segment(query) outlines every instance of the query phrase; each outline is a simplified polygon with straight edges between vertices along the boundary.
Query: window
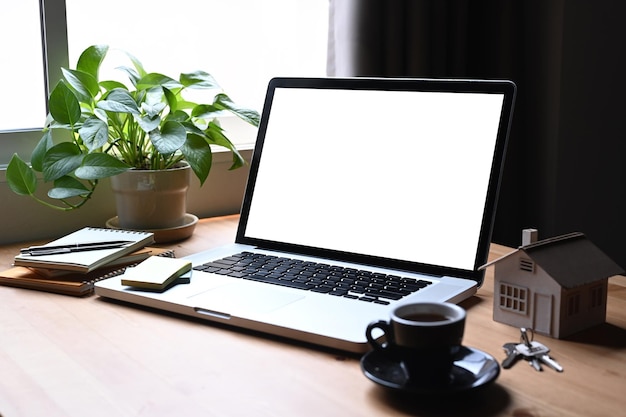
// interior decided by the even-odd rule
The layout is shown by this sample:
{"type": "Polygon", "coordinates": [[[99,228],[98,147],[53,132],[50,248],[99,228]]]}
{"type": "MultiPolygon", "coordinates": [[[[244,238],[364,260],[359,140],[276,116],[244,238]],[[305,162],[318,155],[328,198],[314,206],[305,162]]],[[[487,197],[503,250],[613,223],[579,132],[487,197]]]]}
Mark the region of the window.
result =
{"type": "Polygon", "coordinates": [[[0,18],[0,38],[4,40],[11,39],[19,39],[19,42],[10,42],[4,41],[0,43],[0,54],[4,57],[3,80],[11,80],[3,84],[3,100],[0,100],[0,112],[3,116],[0,120],[0,131],[19,130],[31,130],[40,126],[46,115],[45,99],[46,95],[45,76],[40,24],[40,9],[38,0],[12,1],[8,6],[10,10],[4,11],[0,18]],[[12,21],[24,22],[15,26],[12,21]]]}
{"type": "MultiPolygon", "coordinates": [[[[22,76],[41,80],[33,83],[34,92],[24,92],[25,85],[17,83],[23,96],[28,96],[28,102],[10,106],[19,112],[26,105],[31,106],[28,112],[33,118],[25,121],[10,116],[11,125],[0,126],[0,165],[6,165],[14,151],[27,158],[40,137],[45,118],[46,88],[52,89],[59,78],[61,66],[75,65],[79,53],[90,44],[106,44],[136,55],[148,69],[171,75],[201,69],[210,72],[235,102],[261,111],[266,84],[272,76],[325,76],[328,15],[328,1],[322,0],[221,0],[178,0],[174,2],[162,0],[110,0],[100,5],[78,0],[20,0],[11,2],[10,11],[2,14],[4,20],[20,21],[20,25],[2,22],[3,39],[20,39],[18,49],[9,43],[0,52],[21,64],[14,69],[7,65],[0,66],[0,77],[15,81],[17,75],[11,75],[8,71],[32,69],[32,74],[22,76]],[[16,35],[15,30],[23,30],[25,34],[16,35]]],[[[241,129],[241,134],[229,134],[232,140],[239,136],[242,144],[254,142],[256,129],[234,120],[225,122],[225,129],[241,129]]]]}
{"type": "Polygon", "coordinates": [[[20,0],[5,4],[0,19],[0,31],[3,41],[0,46],[0,52],[4,60],[0,70],[0,78],[4,80],[3,87],[3,100],[0,109],[2,116],[0,124],[0,167],[6,166],[11,156],[17,152],[27,159],[40,138],[46,115],[46,100],[49,84],[60,77],[60,66],[67,66],[67,45],[64,7],[64,0],[20,0]],[[11,43],[11,39],[20,41],[11,43]],[[15,87],[18,90],[7,90],[15,87]],[[16,26],[15,21],[21,22],[16,26]]]}
{"type": "Polygon", "coordinates": [[[597,286],[595,286],[590,289],[590,306],[592,309],[604,306],[604,292],[602,284],[597,286]]]}
{"type": "Polygon", "coordinates": [[[535,264],[532,260],[525,258],[520,258],[520,270],[528,272],[534,273],[535,269],[535,264]]]}
{"type": "Polygon", "coordinates": [[[570,294],[567,299],[567,315],[570,316],[574,316],[580,313],[580,294],[581,293],[577,292],[576,293],[570,294]]]}
{"type": "Polygon", "coordinates": [[[500,308],[510,311],[522,314],[527,314],[528,308],[528,290],[525,288],[510,284],[502,283],[500,285],[499,304],[500,308]]]}
{"type": "MultiPolygon", "coordinates": [[[[328,0],[176,0],[107,0],[106,7],[94,8],[93,3],[82,0],[66,0],[67,8],[69,58],[73,66],[82,50],[93,44],[107,44],[112,48],[123,50],[136,56],[148,71],[161,72],[174,77],[180,73],[201,70],[211,73],[234,101],[242,105],[261,111],[268,81],[275,76],[325,76],[328,21],[328,0]]],[[[229,133],[229,137],[239,145],[252,144],[256,138],[256,130],[235,118],[222,121],[229,133]],[[231,134],[231,129],[237,129],[237,133],[231,134]]],[[[113,71],[105,75],[114,78],[119,72],[113,71]]],[[[130,65],[125,59],[121,65],[130,65]]],[[[104,68],[115,68],[106,64],[104,68]]]]}

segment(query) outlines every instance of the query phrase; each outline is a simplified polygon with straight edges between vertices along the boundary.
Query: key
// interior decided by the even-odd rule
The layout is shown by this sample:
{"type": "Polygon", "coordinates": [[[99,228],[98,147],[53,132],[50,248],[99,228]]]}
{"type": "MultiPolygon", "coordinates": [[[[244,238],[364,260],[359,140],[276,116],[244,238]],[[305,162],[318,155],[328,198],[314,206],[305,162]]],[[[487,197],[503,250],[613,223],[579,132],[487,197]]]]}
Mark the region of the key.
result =
{"type": "MultiPolygon", "coordinates": [[[[528,361],[533,368],[538,371],[542,371],[541,363],[538,358],[539,351],[543,349],[537,344],[533,345],[533,343],[528,337],[526,328],[520,328],[522,343],[518,344],[516,348],[528,361]]],[[[546,351],[542,353],[548,353],[546,351]]]]}
{"type": "Polygon", "coordinates": [[[502,362],[502,366],[504,369],[508,369],[512,367],[522,355],[519,352],[516,348],[517,343],[507,343],[502,346],[507,356],[502,362]]]}
{"type": "Polygon", "coordinates": [[[533,367],[538,370],[542,366],[539,364],[543,363],[547,365],[558,372],[562,372],[563,370],[562,366],[549,355],[550,349],[541,343],[536,341],[530,342],[530,347],[523,343],[516,345],[516,349],[520,354],[527,358],[533,367]],[[530,362],[534,359],[537,363],[530,362]]]}
{"type": "Polygon", "coordinates": [[[516,350],[522,355],[527,358],[537,357],[550,351],[546,346],[536,341],[528,342],[528,344],[524,343],[520,343],[516,345],[516,350]]]}
{"type": "MultiPolygon", "coordinates": [[[[527,329],[522,327],[521,329],[520,327],[520,336],[521,342],[530,348],[532,348],[531,343],[532,338],[530,339],[529,340],[527,329]]],[[[534,332],[533,335],[534,337],[534,332]]]]}
{"type": "Polygon", "coordinates": [[[563,372],[563,367],[547,353],[546,353],[539,356],[539,360],[558,372],[563,372]]]}
{"type": "Polygon", "coordinates": [[[516,346],[516,351],[517,349],[520,355],[524,356],[532,367],[536,370],[541,372],[542,370],[541,363],[537,356],[541,353],[536,350],[538,346],[530,344],[532,345],[530,347],[525,344],[521,343],[516,346]]]}
{"type": "Polygon", "coordinates": [[[524,355],[533,355],[538,361],[542,362],[558,372],[563,372],[563,367],[549,355],[550,349],[545,346],[539,342],[534,341],[530,342],[531,346],[530,348],[524,344],[520,349],[524,355]]]}
{"type": "Polygon", "coordinates": [[[530,357],[532,358],[528,359],[529,364],[537,371],[542,372],[543,370],[540,360],[536,357],[530,357]]]}

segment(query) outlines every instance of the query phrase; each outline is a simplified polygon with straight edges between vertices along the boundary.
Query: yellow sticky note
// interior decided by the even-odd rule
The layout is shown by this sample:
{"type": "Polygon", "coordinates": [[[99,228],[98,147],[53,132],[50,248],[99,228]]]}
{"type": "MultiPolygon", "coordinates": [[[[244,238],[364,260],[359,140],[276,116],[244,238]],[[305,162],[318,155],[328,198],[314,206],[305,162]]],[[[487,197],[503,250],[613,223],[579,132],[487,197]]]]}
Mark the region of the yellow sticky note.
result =
{"type": "Polygon", "coordinates": [[[121,278],[121,284],[139,288],[154,290],[162,290],[166,288],[175,280],[182,275],[191,270],[192,265],[191,262],[183,259],[170,258],[164,257],[152,256],[132,268],[128,268],[125,273],[121,278]]]}

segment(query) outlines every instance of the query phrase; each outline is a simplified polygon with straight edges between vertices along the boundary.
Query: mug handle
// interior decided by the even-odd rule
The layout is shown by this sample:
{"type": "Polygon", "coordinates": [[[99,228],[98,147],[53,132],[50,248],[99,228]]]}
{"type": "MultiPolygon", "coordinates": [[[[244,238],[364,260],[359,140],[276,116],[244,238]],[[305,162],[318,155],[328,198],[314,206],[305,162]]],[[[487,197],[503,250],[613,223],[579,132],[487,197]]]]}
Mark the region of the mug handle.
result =
{"type": "Polygon", "coordinates": [[[370,323],[367,327],[366,334],[367,339],[374,349],[379,350],[383,350],[388,345],[388,341],[385,345],[380,343],[372,336],[372,331],[377,328],[382,330],[387,340],[389,340],[390,336],[390,327],[388,322],[381,320],[382,321],[374,322],[370,323]]]}

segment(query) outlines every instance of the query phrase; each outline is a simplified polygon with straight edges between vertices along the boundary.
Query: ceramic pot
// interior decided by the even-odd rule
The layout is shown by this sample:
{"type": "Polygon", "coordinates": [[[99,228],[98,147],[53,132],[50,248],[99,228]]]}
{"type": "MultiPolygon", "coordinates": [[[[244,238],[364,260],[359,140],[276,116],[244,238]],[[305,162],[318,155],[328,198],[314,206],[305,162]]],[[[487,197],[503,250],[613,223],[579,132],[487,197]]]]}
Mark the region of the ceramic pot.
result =
{"type": "Polygon", "coordinates": [[[111,177],[111,186],[115,196],[119,227],[123,228],[139,230],[167,229],[183,225],[186,212],[186,197],[190,182],[191,174],[191,167],[186,163],[181,163],[178,167],[165,170],[138,170],[134,169],[115,176],[111,177]]]}

